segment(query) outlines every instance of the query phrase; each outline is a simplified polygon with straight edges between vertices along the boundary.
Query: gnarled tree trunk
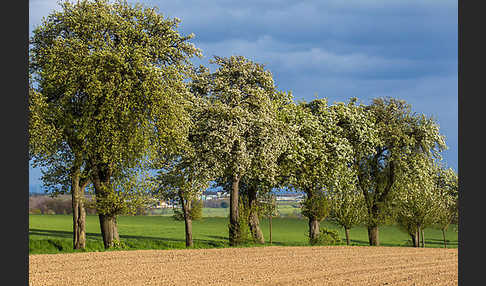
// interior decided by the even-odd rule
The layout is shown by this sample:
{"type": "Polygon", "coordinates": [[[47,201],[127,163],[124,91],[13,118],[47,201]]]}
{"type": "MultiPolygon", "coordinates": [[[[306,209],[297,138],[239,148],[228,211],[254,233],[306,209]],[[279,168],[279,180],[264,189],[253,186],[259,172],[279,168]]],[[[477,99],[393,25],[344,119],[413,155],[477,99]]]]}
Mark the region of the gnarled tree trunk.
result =
{"type": "Polygon", "coordinates": [[[249,214],[248,224],[254,241],[260,244],[264,244],[264,239],[262,231],[259,224],[259,220],[257,210],[257,191],[255,188],[251,187],[248,191],[249,214]]]}
{"type": "Polygon", "coordinates": [[[86,246],[86,211],[84,205],[84,186],[80,186],[80,173],[79,169],[74,171],[72,175],[71,188],[72,201],[73,215],[73,249],[84,249],[86,246]]]}
{"type": "Polygon", "coordinates": [[[232,179],[232,184],[230,192],[230,214],[229,237],[229,245],[234,246],[239,245],[241,236],[239,222],[238,201],[239,203],[239,183],[240,179],[239,175],[235,174],[232,179]]]}
{"type": "Polygon", "coordinates": [[[371,246],[379,246],[379,233],[378,226],[376,225],[372,226],[368,226],[368,230],[369,242],[371,246]]]}
{"type": "Polygon", "coordinates": [[[75,159],[70,173],[71,177],[71,194],[72,198],[73,220],[73,249],[86,249],[86,212],[84,204],[84,191],[86,187],[89,183],[89,179],[81,179],[81,157],[79,154],[75,154],[75,159]]]}
{"type": "Polygon", "coordinates": [[[119,241],[119,237],[116,224],[116,216],[110,215],[99,214],[99,219],[102,236],[105,249],[107,249],[114,246],[114,240],[119,241]]]}
{"type": "Polygon", "coordinates": [[[308,224],[309,226],[309,238],[311,243],[312,243],[316,242],[320,233],[320,224],[316,217],[310,217],[309,220],[308,224]]]}
{"type": "MultiPolygon", "coordinates": [[[[110,248],[114,246],[114,240],[119,241],[120,240],[117,227],[116,215],[113,210],[107,209],[99,210],[99,221],[105,249],[110,248]]],[[[92,175],[92,179],[95,191],[97,201],[103,202],[103,206],[110,202],[105,201],[111,190],[111,169],[104,164],[101,166],[96,166],[93,170],[92,175]]]]}
{"type": "Polygon", "coordinates": [[[378,225],[375,220],[379,215],[380,211],[379,206],[375,203],[373,203],[370,208],[370,214],[371,220],[368,225],[368,232],[369,242],[370,246],[379,246],[379,232],[378,225]]]}

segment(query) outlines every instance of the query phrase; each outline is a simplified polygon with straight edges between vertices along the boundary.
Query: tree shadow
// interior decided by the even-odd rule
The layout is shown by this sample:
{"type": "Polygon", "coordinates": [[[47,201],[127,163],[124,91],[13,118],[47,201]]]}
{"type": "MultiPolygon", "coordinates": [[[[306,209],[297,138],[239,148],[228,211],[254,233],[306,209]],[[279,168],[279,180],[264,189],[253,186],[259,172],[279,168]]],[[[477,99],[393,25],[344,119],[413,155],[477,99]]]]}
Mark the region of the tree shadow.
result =
{"type": "MultiPolygon", "coordinates": [[[[38,229],[29,229],[29,235],[36,235],[49,237],[64,238],[73,238],[73,233],[69,231],[48,230],[38,229]]],[[[162,237],[144,236],[134,235],[126,235],[120,234],[120,239],[125,239],[144,240],[164,242],[173,243],[185,243],[185,239],[172,238],[162,237]]],[[[193,239],[193,242],[196,243],[206,244],[210,246],[217,247],[221,247],[223,244],[219,241],[212,240],[208,239],[193,239]]],[[[103,240],[100,233],[86,233],[86,238],[103,240]]],[[[219,239],[224,237],[215,236],[211,238],[219,239]]],[[[212,236],[207,236],[210,238],[212,236]]]]}
{"type": "Polygon", "coordinates": [[[208,235],[204,235],[205,237],[221,240],[228,240],[228,237],[220,236],[208,235]]]}
{"type": "MultiPolygon", "coordinates": [[[[45,236],[61,238],[71,238],[73,237],[73,233],[69,231],[48,230],[40,229],[29,229],[29,235],[34,235],[45,236]]],[[[101,240],[101,234],[97,233],[86,233],[86,237],[89,238],[100,238],[101,240]]]]}

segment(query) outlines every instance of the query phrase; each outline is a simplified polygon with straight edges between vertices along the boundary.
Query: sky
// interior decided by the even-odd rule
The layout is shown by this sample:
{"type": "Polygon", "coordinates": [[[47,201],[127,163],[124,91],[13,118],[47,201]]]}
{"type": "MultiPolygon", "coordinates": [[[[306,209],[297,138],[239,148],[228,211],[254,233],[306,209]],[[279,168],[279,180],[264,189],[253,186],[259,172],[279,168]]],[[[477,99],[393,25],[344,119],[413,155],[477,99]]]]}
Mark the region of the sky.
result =
{"type": "MultiPolygon", "coordinates": [[[[194,32],[195,38],[191,40],[203,52],[203,58],[193,60],[193,64],[209,66],[209,59],[215,56],[241,55],[266,66],[272,73],[278,89],[284,91],[292,91],[294,99],[312,100],[315,96],[328,98],[329,102],[345,101],[354,96],[367,105],[373,98],[387,96],[403,99],[412,105],[412,111],[433,117],[439,124],[449,149],[442,153],[445,164],[458,172],[458,2],[450,0],[330,0],[325,1],[265,0],[230,1],[224,0],[198,1],[194,0],[148,1],[137,1],[148,7],[156,6],[163,16],[181,19],[179,30],[184,36],[194,32]]],[[[29,0],[29,34],[52,10],[60,10],[56,0],[29,0]]],[[[40,186],[40,170],[29,167],[29,184],[32,190],[40,186]]]]}

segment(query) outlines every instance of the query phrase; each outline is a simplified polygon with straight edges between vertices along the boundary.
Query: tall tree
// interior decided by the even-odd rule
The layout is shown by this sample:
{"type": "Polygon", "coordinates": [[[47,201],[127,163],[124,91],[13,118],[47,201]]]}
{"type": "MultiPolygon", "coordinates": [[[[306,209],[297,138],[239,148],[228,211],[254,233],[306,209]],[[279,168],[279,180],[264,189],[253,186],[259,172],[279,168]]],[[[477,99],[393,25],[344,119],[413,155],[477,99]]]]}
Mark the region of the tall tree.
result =
{"type": "Polygon", "coordinates": [[[320,232],[319,223],[329,213],[327,198],[328,193],[332,190],[339,187],[336,183],[341,170],[347,166],[352,159],[351,147],[346,140],[342,140],[340,126],[336,125],[336,114],[330,110],[326,99],[317,99],[309,103],[302,102],[287,109],[286,121],[294,133],[292,137],[292,147],[288,149],[282,160],[282,175],[291,187],[305,193],[306,198],[303,204],[303,214],[309,218],[309,241],[316,241],[320,232]]]}
{"type": "Polygon", "coordinates": [[[439,132],[439,127],[433,119],[425,117],[425,115],[412,113],[411,106],[402,100],[391,98],[375,98],[372,103],[367,109],[374,123],[377,133],[377,140],[372,152],[366,152],[360,153],[356,161],[358,176],[358,187],[364,193],[367,209],[367,224],[370,245],[379,245],[379,235],[378,226],[382,224],[393,195],[393,186],[396,180],[397,171],[410,156],[420,153],[429,158],[440,158],[440,152],[446,148],[443,136],[439,132]]]}
{"type": "Polygon", "coordinates": [[[345,164],[341,164],[335,171],[340,173],[335,178],[335,186],[329,193],[330,209],[330,218],[345,229],[346,241],[349,246],[350,240],[349,231],[353,226],[364,222],[364,217],[366,217],[366,209],[363,195],[358,186],[357,167],[359,164],[360,154],[373,152],[373,147],[376,143],[376,132],[374,128],[374,123],[368,115],[366,111],[366,107],[362,104],[358,104],[357,98],[351,98],[348,103],[340,102],[329,106],[330,112],[334,113],[335,123],[338,127],[339,137],[351,146],[351,153],[350,160],[345,164]]]}
{"type": "Polygon", "coordinates": [[[196,97],[201,98],[199,110],[196,121],[195,131],[191,136],[195,143],[196,153],[212,168],[219,171],[218,176],[230,182],[230,212],[229,239],[230,245],[236,245],[240,243],[240,231],[238,206],[239,202],[239,188],[242,178],[252,172],[256,165],[261,166],[260,176],[272,181],[276,169],[280,146],[285,139],[280,129],[281,125],[277,121],[278,105],[272,100],[278,94],[270,71],[264,69],[264,66],[253,62],[241,56],[233,56],[229,58],[216,57],[210,62],[219,66],[213,74],[207,68],[201,67],[197,70],[191,85],[191,90],[196,97]]]}
{"type": "Polygon", "coordinates": [[[96,195],[101,230],[105,248],[111,247],[117,235],[116,224],[117,195],[113,183],[113,177],[122,176],[125,169],[137,168],[150,154],[171,152],[187,131],[184,125],[187,119],[184,107],[187,90],[183,81],[190,69],[189,57],[201,54],[188,40],[193,36],[181,36],[176,29],[180,20],[164,18],[155,8],[145,8],[138,4],[133,6],[124,1],[117,1],[112,4],[105,0],[86,1],[60,3],[61,10],[51,13],[33,32],[30,50],[30,72],[36,84],[36,91],[40,93],[43,109],[42,120],[57,131],[59,142],[63,142],[71,147],[81,146],[80,153],[91,169],[91,179],[96,195]]]}

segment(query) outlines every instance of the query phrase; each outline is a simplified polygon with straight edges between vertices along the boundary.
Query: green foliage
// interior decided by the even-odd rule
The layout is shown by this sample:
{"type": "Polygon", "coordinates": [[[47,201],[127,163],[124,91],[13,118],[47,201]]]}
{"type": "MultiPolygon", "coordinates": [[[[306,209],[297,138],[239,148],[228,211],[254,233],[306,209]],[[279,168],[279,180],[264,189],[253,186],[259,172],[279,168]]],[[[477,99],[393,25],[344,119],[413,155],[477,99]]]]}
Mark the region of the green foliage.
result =
{"type": "MultiPolygon", "coordinates": [[[[238,237],[234,239],[237,241],[236,245],[239,245],[248,243],[252,241],[253,241],[251,232],[249,226],[249,219],[250,209],[248,208],[248,204],[244,203],[242,198],[240,198],[238,206],[239,215],[238,220],[239,230],[238,237]]],[[[231,225],[228,226],[231,227],[231,225]]]]}
{"type": "Polygon", "coordinates": [[[395,186],[399,195],[397,196],[395,210],[398,215],[399,221],[403,225],[407,226],[409,224],[413,225],[417,228],[424,228],[433,225],[440,216],[441,208],[441,194],[437,184],[440,167],[436,162],[428,158],[423,153],[419,153],[414,156],[410,156],[410,160],[406,162],[407,164],[402,167],[397,175],[397,182],[395,186]]]}
{"type": "Polygon", "coordinates": [[[151,202],[151,192],[154,188],[154,186],[150,176],[146,171],[139,169],[125,169],[124,172],[118,175],[109,186],[104,185],[100,186],[103,191],[102,194],[97,193],[93,185],[89,186],[87,190],[92,195],[93,199],[86,207],[92,207],[96,209],[98,214],[129,215],[137,215],[141,209],[147,208],[151,202]]]}
{"type": "MultiPolygon", "coordinates": [[[[193,201],[192,199],[190,206],[189,215],[191,220],[198,220],[202,219],[203,215],[203,201],[201,200],[194,199],[193,201]]],[[[174,219],[180,221],[184,221],[184,214],[182,209],[180,208],[176,208],[172,211],[174,211],[173,216],[174,219]]]]}
{"type": "Polygon", "coordinates": [[[438,195],[438,204],[436,222],[441,229],[447,229],[449,225],[453,222],[457,223],[458,217],[459,204],[458,199],[459,194],[458,177],[457,173],[451,169],[447,169],[439,167],[437,171],[437,182],[436,186],[438,195]]]}
{"type": "Polygon", "coordinates": [[[329,215],[330,211],[330,204],[329,200],[323,192],[321,192],[306,198],[302,203],[302,215],[309,218],[314,218],[318,220],[316,221],[321,221],[329,215]]]}
{"type": "Polygon", "coordinates": [[[320,232],[316,239],[309,238],[309,243],[312,245],[337,245],[341,243],[341,239],[340,239],[338,231],[328,229],[324,227],[320,228],[320,232]]]}
{"type": "Polygon", "coordinates": [[[303,205],[302,214],[310,218],[314,217],[321,220],[329,214],[329,203],[323,194],[327,192],[344,190],[353,187],[355,174],[350,167],[353,159],[353,150],[351,145],[344,135],[345,124],[340,124],[339,120],[343,110],[336,107],[329,106],[326,99],[317,99],[308,103],[290,104],[285,110],[285,121],[290,126],[293,133],[290,148],[286,151],[281,160],[282,170],[282,175],[288,185],[307,194],[307,198],[303,205]]]}
{"type": "Polygon", "coordinates": [[[277,160],[287,140],[283,131],[285,127],[278,119],[278,108],[285,95],[276,91],[272,74],[261,65],[240,56],[233,56],[229,58],[216,57],[210,62],[219,66],[217,71],[210,73],[208,69],[201,67],[196,71],[191,86],[191,90],[196,97],[196,114],[194,131],[190,136],[198,155],[214,172],[215,177],[232,177],[237,174],[240,178],[245,174],[250,173],[252,177],[272,182],[277,173],[277,160]]]}
{"type": "Polygon", "coordinates": [[[396,220],[397,223],[399,228],[406,233],[410,235],[416,235],[418,229],[417,225],[411,217],[406,216],[401,213],[398,213],[396,220]]]}
{"type": "Polygon", "coordinates": [[[329,197],[330,207],[330,217],[332,221],[345,228],[349,229],[356,225],[363,223],[366,215],[366,207],[363,195],[362,193],[355,190],[351,190],[341,189],[330,193],[329,197]]]}
{"type": "Polygon", "coordinates": [[[114,240],[113,243],[113,244],[110,248],[110,250],[124,250],[128,249],[128,245],[124,242],[118,240],[114,240]]]}
{"type": "Polygon", "coordinates": [[[435,158],[440,158],[439,152],[446,148],[443,137],[439,132],[439,128],[433,119],[427,118],[423,115],[412,113],[411,106],[404,101],[392,98],[375,98],[370,106],[365,109],[376,130],[370,141],[372,149],[363,150],[359,145],[354,144],[355,154],[355,168],[357,172],[359,189],[363,192],[368,212],[366,223],[370,226],[382,225],[390,214],[389,209],[397,195],[396,191],[403,184],[397,181],[409,163],[414,161],[418,153],[428,160],[435,158]]]}

